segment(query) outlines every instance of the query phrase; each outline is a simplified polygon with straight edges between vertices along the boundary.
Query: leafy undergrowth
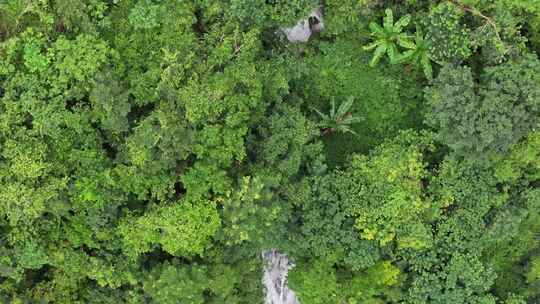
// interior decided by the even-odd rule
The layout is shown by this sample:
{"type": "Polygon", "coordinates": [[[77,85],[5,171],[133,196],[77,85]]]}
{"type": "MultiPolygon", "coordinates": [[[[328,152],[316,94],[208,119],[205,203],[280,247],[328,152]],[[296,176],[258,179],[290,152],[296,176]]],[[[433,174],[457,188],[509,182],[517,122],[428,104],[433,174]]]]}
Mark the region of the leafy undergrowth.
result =
{"type": "Polygon", "coordinates": [[[338,103],[352,96],[356,99],[350,111],[364,120],[351,126],[358,135],[352,134],[335,133],[329,134],[323,138],[327,159],[331,167],[342,165],[352,153],[365,153],[382,142],[386,138],[393,137],[400,129],[420,128],[422,119],[421,109],[422,103],[422,84],[418,80],[418,75],[414,72],[401,65],[395,65],[381,64],[373,68],[369,66],[369,54],[361,49],[361,45],[356,39],[340,39],[331,44],[323,42],[319,45],[320,53],[305,59],[310,69],[311,85],[306,90],[307,99],[310,106],[326,110],[330,107],[330,101],[333,97],[338,103]]]}

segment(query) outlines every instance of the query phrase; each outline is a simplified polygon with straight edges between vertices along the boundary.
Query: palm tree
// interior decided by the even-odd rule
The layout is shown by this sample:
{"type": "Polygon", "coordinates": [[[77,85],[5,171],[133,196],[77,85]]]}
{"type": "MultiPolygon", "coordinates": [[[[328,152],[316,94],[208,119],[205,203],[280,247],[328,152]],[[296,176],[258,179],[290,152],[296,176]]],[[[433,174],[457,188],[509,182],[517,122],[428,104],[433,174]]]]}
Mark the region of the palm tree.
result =
{"type": "Polygon", "coordinates": [[[415,40],[414,47],[410,47],[410,49],[401,54],[396,61],[396,63],[403,63],[408,62],[418,67],[421,67],[425,75],[429,80],[433,80],[433,70],[431,62],[431,58],[429,54],[428,48],[428,44],[424,37],[423,33],[419,27],[417,27],[416,35],[415,40]]]}
{"type": "Polygon", "coordinates": [[[407,26],[411,20],[411,16],[407,14],[395,22],[392,10],[386,9],[386,16],[384,17],[382,26],[374,22],[370,22],[369,26],[372,32],[373,39],[374,41],[370,44],[364,47],[364,50],[371,50],[375,49],[374,54],[370,63],[370,66],[375,66],[385,54],[388,54],[391,63],[395,63],[395,62],[399,55],[398,46],[399,46],[409,49],[414,49],[414,44],[406,33],[402,32],[403,28],[407,26]]]}
{"type": "Polygon", "coordinates": [[[354,117],[350,111],[350,109],[354,101],[354,97],[350,97],[344,102],[336,109],[335,103],[333,99],[331,101],[331,108],[329,113],[325,114],[314,108],[312,109],[321,117],[321,121],[318,125],[322,128],[322,134],[329,134],[335,132],[351,133],[357,135],[355,131],[351,129],[350,125],[359,122],[363,119],[359,117],[354,117]]]}

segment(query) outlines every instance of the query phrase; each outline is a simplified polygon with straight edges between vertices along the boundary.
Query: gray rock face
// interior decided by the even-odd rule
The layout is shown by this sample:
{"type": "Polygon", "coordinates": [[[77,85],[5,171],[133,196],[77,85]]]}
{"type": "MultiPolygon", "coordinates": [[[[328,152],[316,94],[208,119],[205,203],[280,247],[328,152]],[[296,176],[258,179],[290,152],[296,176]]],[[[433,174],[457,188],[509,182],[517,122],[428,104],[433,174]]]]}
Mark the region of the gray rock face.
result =
{"type": "Polygon", "coordinates": [[[262,281],[265,288],[265,304],[300,304],[295,294],[287,285],[287,278],[288,270],[294,267],[286,255],[280,253],[275,250],[270,250],[262,252],[262,256],[265,263],[263,277],[262,281]]]}
{"type": "Polygon", "coordinates": [[[286,28],[281,29],[285,34],[290,42],[296,43],[301,42],[307,42],[313,33],[321,32],[324,28],[322,8],[321,6],[313,11],[306,19],[300,20],[294,27],[286,28]]]}

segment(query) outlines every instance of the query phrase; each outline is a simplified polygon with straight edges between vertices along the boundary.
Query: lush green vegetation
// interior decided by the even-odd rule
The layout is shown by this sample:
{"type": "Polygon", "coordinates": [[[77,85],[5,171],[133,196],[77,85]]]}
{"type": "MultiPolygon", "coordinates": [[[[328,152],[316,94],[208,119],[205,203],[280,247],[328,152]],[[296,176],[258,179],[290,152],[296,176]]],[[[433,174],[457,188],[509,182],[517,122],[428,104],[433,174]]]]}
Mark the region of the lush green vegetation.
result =
{"type": "Polygon", "coordinates": [[[320,3],[314,0],[0,0],[0,303],[261,303],[263,298],[261,250],[274,248],[289,255],[296,263],[288,278],[302,303],[523,304],[540,302],[540,2],[536,0],[462,0],[442,1],[324,0],[324,30],[303,44],[289,44],[278,29],[294,24],[320,3]]]}

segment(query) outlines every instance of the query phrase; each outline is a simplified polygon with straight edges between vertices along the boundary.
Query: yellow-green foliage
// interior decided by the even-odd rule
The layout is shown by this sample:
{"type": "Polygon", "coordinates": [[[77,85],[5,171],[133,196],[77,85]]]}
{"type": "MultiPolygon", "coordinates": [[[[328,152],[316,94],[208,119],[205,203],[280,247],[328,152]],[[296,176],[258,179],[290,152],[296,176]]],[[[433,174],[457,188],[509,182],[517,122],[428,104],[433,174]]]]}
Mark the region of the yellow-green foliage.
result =
{"type": "Polygon", "coordinates": [[[495,175],[501,182],[510,183],[515,183],[522,177],[532,181],[540,179],[540,132],[532,132],[524,141],[514,146],[508,155],[503,157],[501,156],[496,157],[497,161],[495,175]]]}
{"type": "Polygon", "coordinates": [[[354,273],[352,279],[344,284],[344,288],[345,292],[348,296],[347,303],[356,304],[367,303],[374,304],[383,303],[381,298],[386,297],[392,299],[397,290],[393,289],[400,284],[400,269],[388,261],[382,261],[362,272],[354,273]]]}
{"type": "Polygon", "coordinates": [[[297,266],[289,273],[288,278],[291,286],[296,292],[300,301],[304,303],[322,304],[339,302],[343,294],[337,280],[335,270],[330,264],[317,260],[310,263],[303,264],[297,266]]]}
{"type": "Polygon", "coordinates": [[[349,168],[343,174],[343,185],[340,185],[348,207],[348,213],[355,218],[355,226],[363,238],[369,240],[375,240],[383,246],[395,240],[400,247],[407,248],[419,249],[431,246],[431,231],[423,221],[423,215],[430,206],[430,202],[422,193],[423,188],[422,179],[427,176],[423,155],[424,151],[431,149],[430,137],[423,138],[419,135],[409,132],[402,133],[396,141],[391,141],[381,145],[368,157],[364,156],[354,157],[349,168]]]}
{"type": "Polygon", "coordinates": [[[126,247],[125,254],[131,256],[136,257],[141,254],[151,251],[155,246],[160,245],[164,251],[176,256],[188,256],[199,255],[203,253],[205,248],[209,246],[211,238],[216,232],[220,225],[220,220],[214,203],[202,201],[196,202],[178,201],[165,206],[158,206],[150,212],[140,217],[135,217],[129,216],[124,219],[119,227],[119,232],[123,237],[124,243],[126,247]]]}
{"type": "Polygon", "coordinates": [[[529,271],[526,276],[527,276],[527,281],[530,283],[534,283],[538,280],[540,280],[540,255],[532,258],[529,262],[529,271]]]}

